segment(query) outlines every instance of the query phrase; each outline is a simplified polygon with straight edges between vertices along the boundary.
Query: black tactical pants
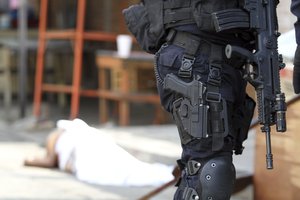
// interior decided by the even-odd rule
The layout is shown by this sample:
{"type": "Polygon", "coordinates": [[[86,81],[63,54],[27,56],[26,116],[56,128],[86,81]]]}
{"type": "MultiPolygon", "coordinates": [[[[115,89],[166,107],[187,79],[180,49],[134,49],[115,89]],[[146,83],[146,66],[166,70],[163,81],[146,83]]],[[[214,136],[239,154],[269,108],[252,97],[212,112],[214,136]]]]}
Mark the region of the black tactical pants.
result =
{"type": "MultiPolygon", "coordinates": [[[[156,54],[155,70],[157,81],[157,86],[161,101],[162,106],[169,112],[172,113],[173,102],[177,99],[177,95],[173,92],[168,90],[164,90],[163,85],[165,76],[170,73],[177,74],[180,67],[182,58],[184,51],[182,48],[174,45],[170,45],[164,44],[156,54]]],[[[225,155],[231,159],[232,151],[234,147],[235,138],[235,134],[230,127],[231,131],[228,136],[224,138],[224,147],[217,152],[212,151],[212,138],[206,138],[192,141],[182,146],[183,151],[182,152],[181,162],[186,165],[189,160],[203,160],[214,157],[218,157],[221,155],[225,155]]],[[[226,64],[222,65],[222,79],[220,91],[222,98],[226,99],[228,107],[228,117],[229,125],[231,125],[232,110],[237,106],[243,102],[246,94],[245,91],[246,83],[243,79],[240,71],[226,64]]],[[[208,52],[202,52],[200,45],[193,67],[193,75],[199,75],[201,83],[202,82],[206,84],[209,72],[209,65],[208,52]]],[[[187,82],[189,82],[193,79],[185,78],[180,78],[187,82]]],[[[191,187],[197,187],[196,183],[191,187]]]]}

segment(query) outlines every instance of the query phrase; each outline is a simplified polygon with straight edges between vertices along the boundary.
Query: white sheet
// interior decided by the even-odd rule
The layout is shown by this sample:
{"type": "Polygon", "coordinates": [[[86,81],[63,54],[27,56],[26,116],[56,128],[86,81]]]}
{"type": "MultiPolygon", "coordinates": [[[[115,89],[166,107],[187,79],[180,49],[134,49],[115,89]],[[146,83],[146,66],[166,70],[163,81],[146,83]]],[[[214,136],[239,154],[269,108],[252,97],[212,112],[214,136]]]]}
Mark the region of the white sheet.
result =
{"type": "Polygon", "coordinates": [[[138,186],[151,185],[156,186],[171,180],[173,177],[172,173],[173,167],[157,163],[152,164],[143,162],[137,159],[115,143],[113,139],[107,134],[102,131],[89,126],[83,121],[79,119],[72,120],[74,121],[62,120],[58,120],[57,127],[65,130],[59,139],[56,146],[56,151],[59,157],[59,165],[60,169],[64,169],[67,161],[73,153],[74,159],[74,167],[73,172],[79,180],[95,184],[127,186],[138,186]]]}

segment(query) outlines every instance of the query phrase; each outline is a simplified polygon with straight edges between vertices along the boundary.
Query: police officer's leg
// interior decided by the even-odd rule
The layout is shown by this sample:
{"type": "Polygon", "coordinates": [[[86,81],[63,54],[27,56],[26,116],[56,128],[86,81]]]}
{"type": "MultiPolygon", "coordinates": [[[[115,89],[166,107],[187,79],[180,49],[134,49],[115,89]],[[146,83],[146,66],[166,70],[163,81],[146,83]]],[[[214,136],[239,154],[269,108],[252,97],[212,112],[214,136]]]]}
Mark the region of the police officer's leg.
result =
{"type": "Polygon", "coordinates": [[[232,129],[230,124],[232,113],[232,105],[222,98],[220,94],[210,92],[206,86],[199,80],[194,80],[188,83],[182,81],[174,75],[166,75],[164,82],[164,89],[173,91],[180,95],[174,102],[172,111],[174,119],[178,128],[183,150],[181,165],[183,169],[183,175],[178,190],[174,196],[175,200],[229,200],[235,180],[235,170],[232,162],[233,138],[232,129]]]}
{"type": "MultiPolygon", "coordinates": [[[[166,74],[177,74],[179,68],[181,64],[180,55],[183,51],[173,46],[163,46],[156,56],[156,64],[155,68],[158,86],[158,91],[160,95],[162,104],[167,111],[173,112],[173,116],[177,124],[182,142],[183,153],[182,156],[182,178],[179,186],[174,198],[175,200],[190,199],[200,199],[224,200],[229,199],[235,178],[235,171],[232,162],[232,144],[229,135],[225,139],[225,134],[217,135],[219,139],[214,141],[226,141],[217,146],[223,146],[217,150],[212,151],[213,142],[211,133],[207,138],[208,133],[206,130],[205,122],[201,124],[194,120],[198,119],[204,122],[208,118],[202,117],[200,113],[196,112],[189,113],[189,110],[200,111],[206,116],[208,115],[207,104],[198,104],[194,105],[195,102],[201,102],[203,97],[200,91],[206,91],[202,84],[194,80],[192,87],[188,86],[188,89],[195,89],[195,92],[200,92],[199,95],[194,95],[198,99],[194,102],[190,103],[191,97],[186,98],[181,94],[185,92],[180,90],[181,86],[187,86],[174,76],[170,76],[166,74]],[[165,81],[167,76],[171,77],[167,80],[171,84],[169,89],[166,89],[165,81]],[[204,131],[198,130],[199,124],[204,131]],[[186,133],[188,128],[191,133],[186,133]],[[186,127],[181,127],[183,123],[186,127]],[[176,87],[179,83],[180,87],[176,87]]],[[[223,104],[217,104],[224,108],[222,110],[223,118],[216,121],[224,121],[224,111],[226,102],[224,99],[223,104]]],[[[204,63],[203,61],[199,60],[199,63],[204,63]]],[[[202,69],[206,69],[204,65],[202,69]]],[[[205,78],[205,74],[201,77],[205,78]]],[[[189,93],[194,94],[194,91],[189,93]]]]}
{"type": "MultiPolygon", "coordinates": [[[[230,134],[224,138],[224,146],[218,151],[212,151],[212,137],[198,139],[194,139],[186,144],[182,144],[183,151],[182,158],[178,163],[182,170],[182,176],[176,192],[174,196],[174,200],[229,200],[234,187],[235,177],[235,169],[232,163],[232,151],[234,142],[233,138],[230,134]]],[[[228,109],[228,115],[230,115],[231,109],[228,109]]]]}

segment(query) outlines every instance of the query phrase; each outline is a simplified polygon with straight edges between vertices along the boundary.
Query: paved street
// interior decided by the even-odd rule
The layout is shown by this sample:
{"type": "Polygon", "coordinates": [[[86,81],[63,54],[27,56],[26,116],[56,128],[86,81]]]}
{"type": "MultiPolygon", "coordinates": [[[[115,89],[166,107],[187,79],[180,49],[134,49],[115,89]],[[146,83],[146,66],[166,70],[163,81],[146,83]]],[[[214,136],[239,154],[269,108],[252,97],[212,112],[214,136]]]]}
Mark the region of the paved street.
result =
{"type": "MultiPolygon", "coordinates": [[[[106,200],[137,199],[153,189],[153,187],[117,187],[92,185],[78,181],[71,175],[60,171],[40,168],[24,167],[23,162],[24,158],[35,155],[42,155],[46,152],[43,146],[44,139],[47,135],[47,131],[31,132],[33,133],[23,132],[14,133],[12,127],[4,126],[2,123],[0,138],[1,138],[0,149],[0,177],[0,199],[7,200],[77,200],[91,199],[96,200],[101,199],[106,200]],[[8,130],[7,133],[4,129],[8,130]]],[[[146,161],[150,161],[154,157],[156,152],[152,155],[149,153],[143,153],[139,150],[133,148],[131,149],[128,148],[132,154],[146,161]]],[[[122,136],[116,134],[116,139],[121,139],[124,146],[129,146],[129,142],[134,136],[130,135],[124,136],[126,133],[122,136]]],[[[156,199],[170,199],[170,195],[174,192],[171,188],[159,195],[156,199]]],[[[157,160],[164,160],[171,164],[172,160],[170,153],[165,153],[157,160]],[[166,157],[170,159],[165,160],[166,157]]],[[[151,144],[137,137],[135,141],[147,148],[151,144]]],[[[158,142],[154,145],[176,148],[176,146],[166,142],[158,142]]],[[[113,133],[117,133],[112,129],[107,130],[113,133]]],[[[122,131],[118,130],[122,135],[122,131]]]]}
{"type": "MultiPolygon", "coordinates": [[[[78,181],[73,175],[56,170],[28,167],[23,167],[23,160],[27,157],[42,155],[46,152],[44,148],[46,138],[49,132],[53,129],[55,122],[51,121],[41,123],[37,126],[33,126],[35,119],[28,117],[22,120],[12,121],[0,120],[0,200],[103,200],[136,200],[154,189],[154,187],[117,187],[98,185],[92,185],[78,181]]],[[[169,165],[173,165],[180,155],[180,149],[177,128],[173,125],[163,125],[159,126],[149,125],[137,125],[125,127],[119,127],[110,123],[100,126],[96,123],[90,124],[90,121],[86,120],[87,123],[97,128],[104,130],[113,136],[116,142],[130,153],[139,159],[150,163],[157,162],[163,163],[169,165]]],[[[250,137],[246,144],[247,147],[244,155],[234,158],[238,172],[249,173],[253,172],[252,164],[253,152],[253,133],[250,137]]],[[[174,187],[170,187],[151,199],[152,200],[171,200],[175,189],[174,187]]],[[[232,197],[232,200],[252,200],[252,186],[232,197]]],[[[6,113],[0,112],[0,119],[6,118],[6,113]]]]}

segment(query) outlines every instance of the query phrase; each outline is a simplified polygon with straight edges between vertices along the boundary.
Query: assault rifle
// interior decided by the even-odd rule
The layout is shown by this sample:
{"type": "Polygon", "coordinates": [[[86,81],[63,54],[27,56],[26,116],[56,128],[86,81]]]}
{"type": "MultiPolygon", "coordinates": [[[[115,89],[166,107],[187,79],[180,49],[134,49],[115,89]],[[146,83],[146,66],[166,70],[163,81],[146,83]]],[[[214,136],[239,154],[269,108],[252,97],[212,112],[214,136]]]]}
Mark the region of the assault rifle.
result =
{"type": "Polygon", "coordinates": [[[232,9],[224,10],[219,12],[213,13],[213,20],[217,32],[235,28],[249,30],[255,35],[256,50],[253,53],[248,50],[237,46],[226,45],[225,53],[228,58],[235,57],[242,59],[245,63],[244,68],[244,78],[255,88],[257,96],[258,111],[258,115],[259,122],[262,126],[260,130],[266,134],[266,155],[267,169],[273,169],[273,158],[271,148],[271,126],[276,124],[276,128],[277,132],[286,132],[286,123],[285,114],[286,110],[285,95],[281,92],[279,71],[285,66],[282,60],[282,56],[278,54],[278,47],[277,40],[280,35],[278,31],[278,26],[276,10],[279,0],[246,0],[243,9],[232,9]]]}

